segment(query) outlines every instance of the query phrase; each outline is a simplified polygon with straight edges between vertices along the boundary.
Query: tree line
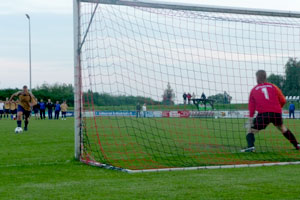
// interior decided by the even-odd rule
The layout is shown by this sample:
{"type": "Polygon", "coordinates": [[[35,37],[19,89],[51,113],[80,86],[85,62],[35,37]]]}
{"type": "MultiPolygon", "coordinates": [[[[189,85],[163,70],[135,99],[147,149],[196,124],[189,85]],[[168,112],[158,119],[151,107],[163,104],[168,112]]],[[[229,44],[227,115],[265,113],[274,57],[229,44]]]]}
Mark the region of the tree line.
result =
{"type": "MultiPolygon", "coordinates": [[[[144,102],[152,105],[164,104],[165,105],[174,105],[175,93],[170,84],[168,84],[162,95],[162,101],[156,101],[151,98],[148,98],[140,96],[112,95],[107,93],[101,93],[90,91],[84,92],[84,102],[87,104],[92,103],[96,106],[109,106],[132,105],[136,105],[137,102],[144,103],[144,102]]],[[[285,75],[271,74],[267,77],[268,82],[272,83],[278,86],[283,92],[285,96],[300,96],[300,62],[295,58],[290,58],[285,66],[285,75]]],[[[48,98],[52,100],[52,102],[66,100],[69,106],[74,106],[74,89],[72,84],[53,84],[51,85],[46,83],[31,90],[38,100],[42,99],[46,102],[48,98]]],[[[221,93],[215,95],[209,96],[208,99],[212,99],[218,104],[230,104],[232,99],[230,95],[226,93],[221,93]]],[[[0,89],[0,100],[5,100],[6,97],[10,97],[14,93],[21,89],[16,88],[14,89],[0,89]]]]}
{"type": "MultiPolygon", "coordinates": [[[[83,94],[85,104],[92,103],[96,106],[109,106],[132,105],[136,105],[138,101],[139,103],[157,104],[161,103],[152,99],[139,96],[112,95],[107,93],[102,93],[100,94],[97,92],[88,91],[83,94]]],[[[33,89],[32,88],[32,92],[39,102],[42,98],[45,102],[46,100],[51,99],[53,103],[57,101],[61,102],[65,100],[70,107],[74,106],[74,87],[70,84],[55,84],[51,85],[46,83],[33,89]]],[[[13,89],[0,89],[0,100],[5,100],[8,96],[8,98],[14,93],[22,89],[15,88],[13,89]]]]}
{"type": "Polygon", "coordinates": [[[268,77],[268,82],[272,83],[279,87],[282,91],[285,96],[300,96],[300,62],[299,60],[298,62],[296,58],[289,58],[289,59],[285,66],[285,73],[284,75],[272,74],[268,77]]]}
{"type": "MultiPolygon", "coordinates": [[[[51,99],[53,103],[57,101],[61,102],[65,100],[67,101],[68,105],[73,106],[74,104],[74,97],[73,88],[72,84],[55,84],[51,85],[45,83],[40,86],[36,86],[38,87],[32,89],[32,92],[39,102],[42,98],[45,102],[49,99],[51,99]]],[[[14,93],[21,90],[22,89],[16,88],[12,89],[1,89],[0,92],[0,100],[4,100],[8,97],[9,98],[14,93]]]]}

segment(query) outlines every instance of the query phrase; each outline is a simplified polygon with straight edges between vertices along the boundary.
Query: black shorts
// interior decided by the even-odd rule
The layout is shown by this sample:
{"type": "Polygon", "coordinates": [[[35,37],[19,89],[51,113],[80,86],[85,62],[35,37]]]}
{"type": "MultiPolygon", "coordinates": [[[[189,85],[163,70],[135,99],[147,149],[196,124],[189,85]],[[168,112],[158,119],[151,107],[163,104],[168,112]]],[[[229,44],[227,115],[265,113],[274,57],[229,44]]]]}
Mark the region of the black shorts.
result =
{"type": "Polygon", "coordinates": [[[4,111],[2,110],[0,110],[0,114],[4,114],[4,111]]]}
{"type": "Polygon", "coordinates": [[[10,114],[10,110],[9,109],[5,109],[5,114],[10,114]]]}
{"type": "Polygon", "coordinates": [[[13,114],[17,114],[17,109],[13,110],[10,110],[10,113],[13,114]]]}
{"type": "Polygon", "coordinates": [[[252,129],[261,130],[265,129],[270,123],[273,123],[275,127],[276,126],[281,126],[283,124],[282,115],[283,114],[279,113],[268,112],[266,113],[259,113],[255,119],[253,121],[253,126],[251,127],[252,129]]]}
{"type": "Polygon", "coordinates": [[[27,119],[28,118],[29,118],[31,114],[31,111],[28,111],[24,109],[21,105],[18,105],[18,112],[23,112],[23,113],[27,119]]]}

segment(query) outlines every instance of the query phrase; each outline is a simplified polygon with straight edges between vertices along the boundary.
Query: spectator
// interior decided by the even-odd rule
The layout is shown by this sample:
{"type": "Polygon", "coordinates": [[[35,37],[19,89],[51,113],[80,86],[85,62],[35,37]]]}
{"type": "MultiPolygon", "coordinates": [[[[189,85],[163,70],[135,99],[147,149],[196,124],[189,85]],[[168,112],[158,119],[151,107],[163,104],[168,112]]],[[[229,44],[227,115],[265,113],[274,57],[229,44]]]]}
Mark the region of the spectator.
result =
{"type": "Polygon", "coordinates": [[[192,96],[189,92],[187,95],[188,100],[188,104],[190,104],[192,96]]]}
{"type": "Polygon", "coordinates": [[[45,113],[46,105],[43,101],[43,99],[41,99],[39,105],[40,103],[40,117],[41,119],[45,119],[45,113]]]}
{"type": "Polygon", "coordinates": [[[10,103],[9,98],[6,98],[6,101],[4,103],[4,113],[5,111],[4,117],[4,119],[6,115],[6,118],[9,118],[10,110],[10,103]]]}
{"type": "Polygon", "coordinates": [[[295,115],[294,114],[295,110],[295,106],[294,103],[291,103],[289,106],[289,117],[290,119],[292,115],[293,117],[293,119],[295,119],[295,115]]]}
{"type": "Polygon", "coordinates": [[[46,105],[48,112],[48,118],[49,120],[52,119],[52,116],[54,104],[51,102],[51,99],[48,99],[48,101],[46,105]]]}
{"type": "Polygon", "coordinates": [[[14,119],[16,119],[17,115],[17,104],[13,99],[10,104],[10,109],[11,117],[12,121],[14,119]]]}
{"type": "MultiPolygon", "coordinates": [[[[36,121],[38,118],[39,120],[39,114],[40,104],[38,103],[37,104],[33,106],[33,109],[36,121]]],[[[36,98],[36,102],[38,102],[37,100],[36,98]]]]}
{"type": "Polygon", "coordinates": [[[196,96],[194,92],[193,91],[192,98],[192,99],[196,99],[196,96]]]}
{"type": "Polygon", "coordinates": [[[60,101],[56,101],[55,108],[55,115],[54,119],[58,119],[57,120],[59,119],[59,115],[61,108],[59,102],[60,101]]]}
{"type": "Polygon", "coordinates": [[[139,118],[141,116],[141,112],[140,114],[141,110],[141,106],[140,103],[137,103],[136,108],[136,118],[139,118]]]}
{"type": "Polygon", "coordinates": [[[201,96],[202,101],[203,100],[206,100],[206,94],[205,96],[204,91],[201,96]]]}
{"type": "Polygon", "coordinates": [[[0,121],[2,118],[3,113],[4,115],[4,105],[3,101],[0,100],[0,121]]]}
{"type": "Polygon", "coordinates": [[[65,101],[61,104],[60,109],[61,107],[62,116],[62,120],[66,120],[66,114],[68,107],[66,103],[66,101],[65,101]]]}
{"type": "Polygon", "coordinates": [[[142,107],[144,119],[146,117],[146,113],[147,109],[146,104],[145,102],[142,107]]]}
{"type": "Polygon", "coordinates": [[[183,96],[184,104],[186,104],[187,96],[188,95],[184,92],[183,96]]]}

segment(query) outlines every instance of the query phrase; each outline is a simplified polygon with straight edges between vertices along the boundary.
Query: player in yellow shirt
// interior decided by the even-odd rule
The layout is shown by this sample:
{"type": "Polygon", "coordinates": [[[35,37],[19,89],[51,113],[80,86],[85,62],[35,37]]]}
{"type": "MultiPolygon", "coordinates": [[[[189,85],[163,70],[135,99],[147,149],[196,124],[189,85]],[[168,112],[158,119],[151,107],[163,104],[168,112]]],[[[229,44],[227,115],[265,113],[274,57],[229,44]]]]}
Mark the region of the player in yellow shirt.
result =
{"type": "Polygon", "coordinates": [[[6,101],[4,103],[4,119],[6,115],[6,118],[9,118],[10,110],[10,102],[8,98],[6,98],[6,101]]]}
{"type": "Polygon", "coordinates": [[[1,99],[0,102],[0,121],[2,118],[3,113],[4,115],[4,103],[1,99]]]}
{"type": "Polygon", "coordinates": [[[14,97],[18,97],[19,99],[19,104],[17,110],[17,126],[20,127],[21,127],[22,123],[22,115],[26,116],[25,117],[25,122],[24,131],[27,131],[28,129],[29,118],[31,113],[31,107],[37,103],[34,96],[30,91],[29,93],[27,86],[23,86],[23,90],[15,93],[10,97],[9,101],[12,101],[14,97]]]}
{"type": "Polygon", "coordinates": [[[60,108],[61,107],[62,116],[62,120],[66,120],[66,114],[68,107],[66,103],[66,101],[65,101],[61,104],[60,108]]]}
{"type": "Polygon", "coordinates": [[[16,117],[17,111],[17,104],[13,99],[10,104],[10,107],[11,119],[14,119],[16,117]]]}

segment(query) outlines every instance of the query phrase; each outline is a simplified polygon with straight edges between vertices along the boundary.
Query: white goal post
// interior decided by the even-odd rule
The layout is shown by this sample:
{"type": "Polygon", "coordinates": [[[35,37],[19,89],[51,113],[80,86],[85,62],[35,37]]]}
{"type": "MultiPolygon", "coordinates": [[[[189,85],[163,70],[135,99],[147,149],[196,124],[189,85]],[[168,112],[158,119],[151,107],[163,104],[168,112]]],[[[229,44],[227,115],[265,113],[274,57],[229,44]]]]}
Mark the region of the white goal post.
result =
{"type": "MultiPolygon", "coordinates": [[[[90,26],[94,19],[94,15],[98,7],[104,4],[145,8],[150,8],[174,10],[198,11],[212,13],[222,13],[240,15],[247,15],[260,16],[290,18],[300,18],[300,12],[295,12],[271,10],[255,9],[242,8],[218,6],[199,5],[195,4],[176,3],[142,0],[73,0],[73,8],[74,42],[74,110],[75,124],[74,122],[75,130],[75,159],[79,160],[81,159],[83,144],[82,145],[83,137],[83,101],[82,74],[81,63],[82,59],[81,55],[83,46],[85,45],[86,38],[89,33],[90,26]],[[83,31],[80,23],[81,19],[80,12],[81,10],[80,3],[91,3],[96,5],[90,16],[89,22],[85,24],[85,29],[83,31]]],[[[253,164],[253,166],[269,166],[276,165],[276,163],[270,163],[266,164],[253,164]]],[[[283,162],[279,165],[286,164],[299,164],[299,162],[283,162]]],[[[210,168],[210,167],[194,167],[189,169],[195,169],[210,168]]],[[[244,165],[242,164],[239,166],[251,166],[251,164],[244,165]]],[[[226,165],[222,168],[230,167],[232,165],[226,165]]],[[[186,169],[176,167],[175,170],[186,169]]],[[[239,165],[235,164],[231,167],[238,167],[239,165]]],[[[148,170],[140,170],[144,172],[148,170]]],[[[168,168],[163,170],[170,170],[168,168]]],[[[219,168],[217,167],[211,167],[212,168],[219,168]]],[[[152,171],[157,171],[156,169],[152,171]]]]}

